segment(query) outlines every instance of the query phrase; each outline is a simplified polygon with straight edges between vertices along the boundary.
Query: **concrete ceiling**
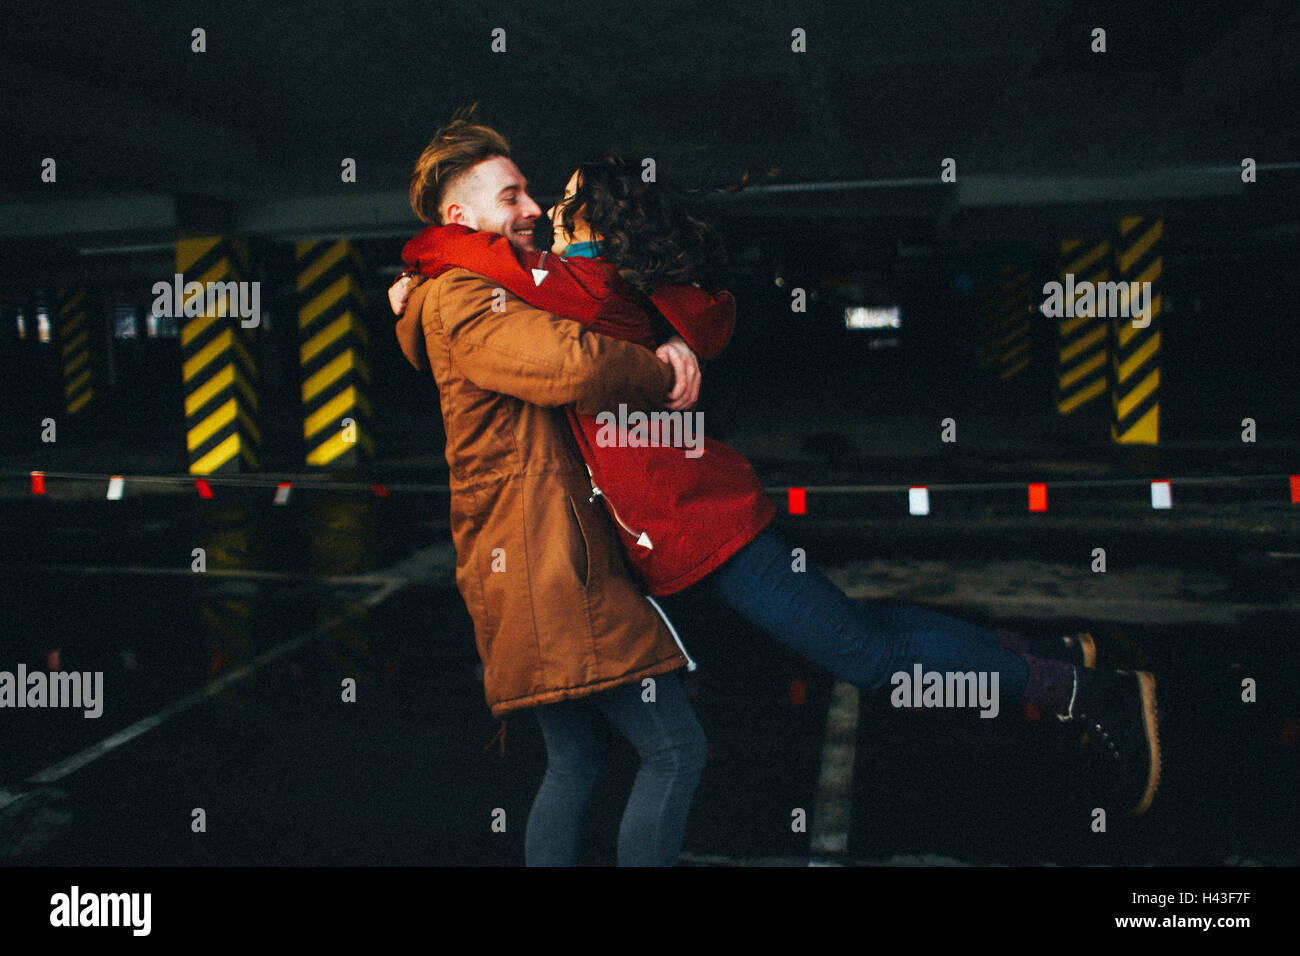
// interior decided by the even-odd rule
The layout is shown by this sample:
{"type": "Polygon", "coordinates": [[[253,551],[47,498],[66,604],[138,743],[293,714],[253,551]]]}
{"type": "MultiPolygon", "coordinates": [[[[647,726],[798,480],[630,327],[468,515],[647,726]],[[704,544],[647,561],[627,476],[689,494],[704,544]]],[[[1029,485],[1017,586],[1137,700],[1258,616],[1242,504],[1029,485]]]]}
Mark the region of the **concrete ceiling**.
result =
{"type": "Polygon", "coordinates": [[[432,133],[457,106],[478,100],[483,118],[507,134],[539,200],[555,199],[575,159],[605,144],[657,160],[661,170],[692,186],[734,180],[747,169],[780,169],[771,185],[727,200],[733,226],[774,237],[818,231],[848,239],[883,235],[898,243],[1016,245],[1125,210],[1153,208],[1187,223],[1179,234],[1188,242],[1247,236],[1293,244],[1300,235],[1300,58],[1300,5],[1291,0],[1079,2],[1075,0],[944,0],[589,3],[585,0],[376,3],[336,0],[281,4],[228,0],[217,5],[200,2],[6,6],[0,62],[6,145],[0,152],[0,245],[9,273],[34,257],[77,248],[168,242],[184,229],[220,230],[279,239],[332,235],[400,238],[418,226],[405,201],[411,165],[432,133]],[[1258,184],[1242,185],[1238,165],[1248,155],[1262,165],[1258,184]],[[937,180],[945,156],[957,160],[957,184],[937,180]],[[356,159],[358,183],[340,183],[340,162],[356,159]],[[39,180],[44,157],[57,159],[58,183],[39,180]],[[1095,26],[1107,30],[1107,53],[1089,50],[1095,26]],[[193,28],[206,30],[207,53],[190,52],[193,28]],[[790,52],[794,28],[806,30],[807,53],[790,52]],[[490,51],[493,29],[505,29],[506,53],[490,51]]]}

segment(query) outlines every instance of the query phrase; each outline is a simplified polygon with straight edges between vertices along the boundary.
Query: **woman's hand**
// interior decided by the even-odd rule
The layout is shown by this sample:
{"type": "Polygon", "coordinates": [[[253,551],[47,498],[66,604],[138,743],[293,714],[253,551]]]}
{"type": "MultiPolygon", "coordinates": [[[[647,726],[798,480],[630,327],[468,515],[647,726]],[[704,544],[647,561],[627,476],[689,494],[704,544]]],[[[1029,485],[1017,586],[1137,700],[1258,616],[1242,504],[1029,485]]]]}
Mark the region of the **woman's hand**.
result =
{"type": "Polygon", "coordinates": [[[673,336],[657,349],[655,353],[659,359],[672,366],[675,376],[675,384],[668,397],[667,408],[674,411],[691,409],[698,400],[701,381],[701,373],[696,355],[680,336],[673,336]]]}
{"type": "Polygon", "coordinates": [[[388,296],[392,310],[395,314],[400,316],[404,310],[406,301],[410,294],[423,280],[423,276],[415,275],[408,275],[397,280],[388,290],[388,296]]]}

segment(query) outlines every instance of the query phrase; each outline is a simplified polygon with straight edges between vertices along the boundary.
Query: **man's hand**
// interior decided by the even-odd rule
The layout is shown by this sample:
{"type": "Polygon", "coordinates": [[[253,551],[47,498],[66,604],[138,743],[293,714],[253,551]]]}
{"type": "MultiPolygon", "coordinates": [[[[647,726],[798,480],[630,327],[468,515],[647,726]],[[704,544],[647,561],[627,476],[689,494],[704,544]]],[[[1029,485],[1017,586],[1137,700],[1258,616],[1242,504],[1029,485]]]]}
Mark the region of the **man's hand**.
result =
{"type": "Polygon", "coordinates": [[[671,410],[687,410],[693,407],[698,400],[701,381],[701,373],[696,355],[680,336],[673,336],[657,349],[655,353],[658,358],[672,366],[675,376],[674,386],[668,397],[667,408],[671,410]]]}
{"type": "Polygon", "coordinates": [[[406,302],[411,292],[424,280],[424,276],[412,275],[398,279],[388,290],[388,296],[392,310],[395,314],[400,316],[404,310],[406,302]]]}

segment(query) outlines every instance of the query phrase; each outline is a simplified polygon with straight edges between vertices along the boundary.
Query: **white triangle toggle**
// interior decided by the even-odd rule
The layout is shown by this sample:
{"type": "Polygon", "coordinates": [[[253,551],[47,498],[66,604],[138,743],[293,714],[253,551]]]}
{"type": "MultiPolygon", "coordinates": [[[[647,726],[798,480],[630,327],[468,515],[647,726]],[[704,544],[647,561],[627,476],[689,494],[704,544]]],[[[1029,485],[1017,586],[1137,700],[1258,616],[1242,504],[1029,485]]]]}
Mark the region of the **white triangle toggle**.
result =
{"type": "Polygon", "coordinates": [[[642,532],[637,539],[636,543],[641,546],[652,550],[653,546],[646,532],[642,532]]]}
{"type": "Polygon", "coordinates": [[[540,286],[541,282],[549,275],[549,270],[533,269],[531,271],[536,286],[540,286]]]}

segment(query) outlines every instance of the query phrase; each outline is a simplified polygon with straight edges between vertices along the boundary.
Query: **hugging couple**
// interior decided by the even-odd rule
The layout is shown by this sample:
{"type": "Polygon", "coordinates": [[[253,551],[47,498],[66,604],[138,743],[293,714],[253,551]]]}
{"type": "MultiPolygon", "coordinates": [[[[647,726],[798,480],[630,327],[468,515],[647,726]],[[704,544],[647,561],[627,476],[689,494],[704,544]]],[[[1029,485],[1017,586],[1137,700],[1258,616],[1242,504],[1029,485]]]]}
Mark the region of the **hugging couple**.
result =
{"type": "Polygon", "coordinates": [[[622,406],[645,413],[693,409],[701,386],[698,359],[715,357],[731,338],[737,303],[716,284],[720,256],[714,234],[673,187],[643,180],[639,165],[610,152],[580,162],[544,219],[501,134],[477,121],[471,106],[438,131],[416,163],[410,186],[411,207],[428,226],[405,245],[406,270],[390,290],[399,344],[410,363],[436,380],[446,436],[457,585],[473,621],[488,706],[495,717],[532,709],[541,725],[549,762],[526,823],[527,865],[574,865],[587,809],[601,772],[600,732],[606,720],[635,746],[641,762],[618,832],[618,865],[674,865],[681,849],[690,803],[705,763],[708,743],[674,671],[695,666],[677,630],[654,598],[690,589],[707,590],[762,630],[846,682],[873,690],[918,664],[930,671],[995,674],[1001,693],[1033,703],[1087,743],[1077,753],[1098,763],[1107,806],[1141,815],[1150,806],[1161,775],[1154,678],[1149,672],[1098,669],[1090,633],[1038,638],[982,627],[921,608],[864,605],[848,597],[813,566],[802,564],[770,526],[776,510],[747,460],[706,436],[702,455],[689,457],[672,445],[609,440],[599,429],[622,406]]]}

